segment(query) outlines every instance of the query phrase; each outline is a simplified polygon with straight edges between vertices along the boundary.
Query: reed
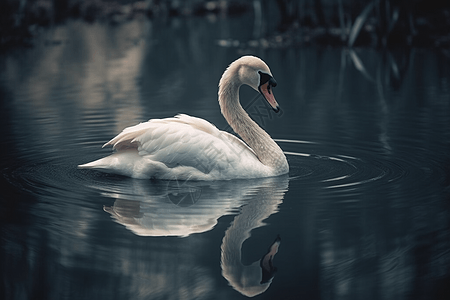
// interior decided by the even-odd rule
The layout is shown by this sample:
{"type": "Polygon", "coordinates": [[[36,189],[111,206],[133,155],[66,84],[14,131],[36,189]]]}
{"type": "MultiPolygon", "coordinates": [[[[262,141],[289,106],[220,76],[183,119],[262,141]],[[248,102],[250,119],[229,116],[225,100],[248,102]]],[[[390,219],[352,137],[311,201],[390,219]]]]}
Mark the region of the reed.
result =
{"type": "Polygon", "coordinates": [[[305,36],[304,40],[311,41],[322,41],[328,44],[338,44],[350,47],[361,45],[385,47],[394,45],[417,46],[439,46],[450,47],[450,2],[434,0],[427,1],[423,0],[363,0],[359,1],[345,0],[318,0],[304,1],[302,5],[294,5],[295,0],[277,0],[277,4],[281,17],[279,29],[284,32],[293,31],[297,34],[305,36]]]}

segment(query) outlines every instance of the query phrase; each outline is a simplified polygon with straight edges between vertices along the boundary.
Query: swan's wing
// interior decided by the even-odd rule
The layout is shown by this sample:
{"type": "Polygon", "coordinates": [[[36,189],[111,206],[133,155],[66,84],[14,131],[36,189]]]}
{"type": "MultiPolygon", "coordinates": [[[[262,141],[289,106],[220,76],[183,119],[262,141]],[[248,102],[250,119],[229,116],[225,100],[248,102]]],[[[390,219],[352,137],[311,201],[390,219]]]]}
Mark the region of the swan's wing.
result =
{"type": "Polygon", "coordinates": [[[238,149],[242,150],[244,149],[250,153],[257,159],[259,160],[254,151],[243,141],[234,135],[229,133],[225,131],[220,131],[221,138],[225,140],[228,140],[229,143],[234,145],[239,148],[238,149]]]}
{"type": "Polygon", "coordinates": [[[154,126],[155,124],[149,122],[145,122],[137,125],[125,128],[122,132],[102,146],[103,147],[109,146],[109,145],[113,146],[113,149],[120,150],[128,148],[137,148],[138,146],[135,140],[135,138],[141,135],[146,131],[154,126]]]}
{"type": "Polygon", "coordinates": [[[180,122],[188,124],[197,129],[203,131],[228,142],[238,148],[237,150],[245,149],[249,151],[254,154],[255,158],[257,157],[253,150],[244,142],[240,139],[233,135],[227,132],[219,130],[214,125],[207,121],[201,118],[193,117],[184,114],[180,114],[175,117],[165,120],[171,120],[180,122]]]}
{"type": "Polygon", "coordinates": [[[148,131],[151,131],[153,136],[150,138],[157,139],[162,135],[166,133],[166,131],[170,129],[167,125],[176,127],[176,124],[184,124],[189,125],[194,128],[214,136],[220,135],[220,131],[212,124],[202,119],[182,114],[180,114],[172,118],[158,119],[152,119],[147,122],[144,122],[137,125],[126,128],[118,135],[102,146],[104,147],[112,144],[113,149],[120,150],[124,148],[137,147],[135,144],[136,138],[141,136],[148,131]]]}
{"type": "Polygon", "coordinates": [[[221,170],[227,170],[238,168],[242,159],[258,160],[253,151],[243,142],[236,137],[226,132],[218,130],[214,125],[202,119],[178,114],[175,118],[155,119],[127,128],[121,133],[104,145],[112,145],[118,151],[129,148],[137,148],[139,155],[151,160],[160,162],[171,168],[179,166],[191,166],[205,173],[209,173],[212,169],[221,170]]]}

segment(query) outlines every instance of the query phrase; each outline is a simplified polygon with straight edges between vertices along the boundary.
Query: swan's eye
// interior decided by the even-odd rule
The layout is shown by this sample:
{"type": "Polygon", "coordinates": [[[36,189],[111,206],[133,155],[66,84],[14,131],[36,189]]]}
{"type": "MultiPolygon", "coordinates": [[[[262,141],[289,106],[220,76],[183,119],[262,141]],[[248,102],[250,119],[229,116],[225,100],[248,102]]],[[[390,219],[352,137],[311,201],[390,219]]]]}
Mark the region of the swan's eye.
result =
{"type": "MultiPolygon", "coordinates": [[[[277,85],[277,83],[273,77],[267,74],[260,71],[257,72],[260,74],[260,86],[261,86],[266,83],[269,82],[269,86],[276,87],[277,85]]],[[[270,92],[270,89],[269,90],[270,92]]]]}
{"type": "Polygon", "coordinates": [[[263,73],[260,71],[257,72],[260,74],[260,86],[266,83],[271,79],[273,78],[269,75],[265,73],[263,73]]]}

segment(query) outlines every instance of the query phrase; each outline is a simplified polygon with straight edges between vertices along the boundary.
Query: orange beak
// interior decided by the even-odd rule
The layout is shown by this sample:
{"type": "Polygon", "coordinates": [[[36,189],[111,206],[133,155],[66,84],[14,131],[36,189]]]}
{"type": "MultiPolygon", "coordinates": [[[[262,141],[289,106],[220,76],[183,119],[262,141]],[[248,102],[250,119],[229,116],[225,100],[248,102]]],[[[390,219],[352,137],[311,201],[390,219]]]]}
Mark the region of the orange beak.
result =
{"type": "Polygon", "coordinates": [[[269,82],[264,83],[266,84],[262,84],[259,88],[259,89],[261,93],[265,98],[267,102],[271,105],[272,109],[276,112],[279,112],[279,106],[277,102],[274,97],[273,93],[271,89],[271,84],[270,86],[269,82]]]}

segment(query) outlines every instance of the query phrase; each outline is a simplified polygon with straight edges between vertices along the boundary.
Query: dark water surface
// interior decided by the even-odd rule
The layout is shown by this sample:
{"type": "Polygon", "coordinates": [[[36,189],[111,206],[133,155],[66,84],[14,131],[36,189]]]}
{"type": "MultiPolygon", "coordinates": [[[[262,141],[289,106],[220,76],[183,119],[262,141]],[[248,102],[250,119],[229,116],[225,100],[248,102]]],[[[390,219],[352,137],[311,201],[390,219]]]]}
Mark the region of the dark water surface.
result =
{"type": "Polygon", "coordinates": [[[1,55],[0,90],[1,153],[0,172],[0,299],[238,299],[253,295],[257,299],[448,299],[450,276],[450,61],[448,53],[421,49],[384,51],[323,48],[263,49],[221,46],[251,39],[254,31],[241,20],[208,22],[196,19],[165,24],[137,21],[115,26],[74,22],[43,32],[35,48],[19,50],[1,55]],[[77,169],[77,165],[108,155],[112,150],[100,147],[124,128],[152,118],[160,118],[185,113],[206,119],[221,129],[228,129],[217,104],[217,83],[226,66],[242,54],[256,54],[268,63],[278,83],[274,93],[283,111],[275,115],[250,88],[242,88],[241,98],[250,115],[277,140],[287,155],[291,168],[289,177],[208,183],[140,180],[77,169]],[[277,271],[261,268],[260,261],[279,234],[282,241],[272,262],[277,271]]]}

